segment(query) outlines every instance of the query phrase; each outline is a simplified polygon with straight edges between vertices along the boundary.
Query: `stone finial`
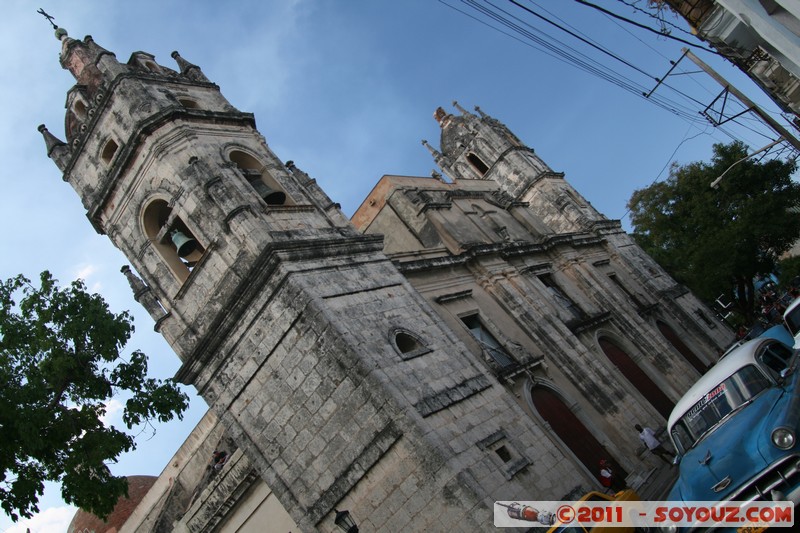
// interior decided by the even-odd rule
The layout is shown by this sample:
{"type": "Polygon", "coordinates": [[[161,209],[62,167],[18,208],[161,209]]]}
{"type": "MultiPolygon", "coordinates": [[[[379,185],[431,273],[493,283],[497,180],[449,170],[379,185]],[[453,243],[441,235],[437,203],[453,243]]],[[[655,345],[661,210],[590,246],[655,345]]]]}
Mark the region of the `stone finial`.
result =
{"type": "Polygon", "coordinates": [[[447,166],[449,166],[449,162],[442,153],[437,150],[429,144],[426,140],[422,140],[422,144],[426,147],[433,156],[435,162],[439,167],[443,169],[447,166]]]}
{"type": "Polygon", "coordinates": [[[455,99],[452,103],[452,105],[463,115],[470,115],[470,114],[467,110],[460,106],[456,100],[455,99]]]}
{"type": "Polygon", "coordinates": [[[41,124],[38,128],[38,130],[43,136],[46,146],[48,158],[49,156],[61,171],[64,171],[71,157],[71,154],[68,145],[50,133],[45,125],[41,124]]]}
{"type": "Polygon", "coordinates": [[[135,297],[139,293],[147,289],[147,287],[141,279],[135,275],[128,264],[121,267],[120,272],[125,275],[133,292],[135,297]]]}
{"type": "Polygon", "coordinates": [[[63,146],[66,144],[51,133],[49,131],[45,125],[41,123],[37,129],[43,136],[46,144],[48,157],[50,155],[53,149],[59,146],[63,146]]]}
{"type": "Polygon", "coordinates": [[[421,142],[423,146],[425,146],[431,153],[433,155],[436,157],[440,157],[441,153],[439,152],[433,147],[429,144],[427,140],[422,140],[421,142]]]}
{"type": "Polygon", "coordinates": [[[289,160],[285,162],[285,167],[299,180],[301,184],[307,184],[312,181],[314,181],[308,174],[299,168],[295,164],[293,160],[289,160]]]}
{"type": "Polygon", "coordinates": [[[133,292],[134,299],[144,307],[153,319],[157,321],[164,317],[166,312],[148,286],[135,274],[128,265],[124,265],[120,270],[126,277],[133,292]]]}
{"type": "Polygon", "coordinates": [[[431,177],[443,183],[447,183],[446,182],[442,174],[434,169],[434,170],[431,171],[431,177]]]}
{"type": "Polygon", "coordinates": [[[178,65],[180,74],[196,81],[209,82],[208,78],[203,74],[200,68],[196,65],[187,61],[180,55],[178,51],[172,51],[171,56],[178,65]]]}
{"type": "Polygon", "coordinates": [[[474,108],[475,111],[483,118],[487,118],[488,115],[487,115],[482,111],[480,107],[476,105],[474,108]]]}
{"type": "Polygon", "coordinates": [[[433,115],[436,121],[441,125],[445,120],[448,114],[446,112],[442,107],[437,107],[433,115]]]}

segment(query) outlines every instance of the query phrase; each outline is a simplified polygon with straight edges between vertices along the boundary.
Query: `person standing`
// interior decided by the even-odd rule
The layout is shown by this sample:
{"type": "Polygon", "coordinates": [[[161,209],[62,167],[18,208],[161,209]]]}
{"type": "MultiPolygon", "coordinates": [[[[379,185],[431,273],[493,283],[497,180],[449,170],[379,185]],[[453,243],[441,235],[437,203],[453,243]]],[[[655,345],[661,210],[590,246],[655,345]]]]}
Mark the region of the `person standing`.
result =
{"type": "Polygon", "coordinates": [[[661,443],[655,435],[654,431],[648,427],[643,428],[640,424],[636,424],[635,428],[639,433],[639,439],[643,442],[650,452],[657,456],[667,463],[671,465],[675,456],[664,448],[661,443]]]}
{"type": "Polygon", "coordinates": [[[619,480],[610,461],[606,459],[601,459],[599,463],[599,474],[598,478],[606,493],[614,494],[627,488],[624,481],[619,480]]]}

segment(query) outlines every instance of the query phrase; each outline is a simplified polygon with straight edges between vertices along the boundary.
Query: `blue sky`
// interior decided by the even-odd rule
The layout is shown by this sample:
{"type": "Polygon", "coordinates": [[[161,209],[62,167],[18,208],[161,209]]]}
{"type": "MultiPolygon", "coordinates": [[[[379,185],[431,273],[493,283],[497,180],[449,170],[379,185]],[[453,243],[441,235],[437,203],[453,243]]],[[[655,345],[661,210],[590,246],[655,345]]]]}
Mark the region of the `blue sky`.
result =
{"type": "MultiPolygon", "coordinates": [[[[682,117],[519,40],[485,26],[479,13],[459,0],[268,0],[234,1],[142,0],[135,2],[44,0],[5,0],[0,32],[3,52],[0,62],[2,119],[0,123],[0,216],[6,229],[0,237],[0,275],[4,279],[21,272],[32,278],[46,268],[65,284],[80,276],[118,311],[129,309],[135,314],[137,333],[130,346],[149,353],[153,375],[170,378],[178,368],[178,358],[152,330],[152,321],[134,301],[119,268],[127,262],[106,238],[94,233],[74,192],[47,157],[37,124],[44,123],[62,139],[65,95],[75,80],[58,65],[59,43],[37,9],[43,7],[76,39],[89,34],[124,63],[138,49],[154,54],[160,63],[173,68],[172,50],[200,67],[236,108],[254,113],[259,129],[277,155],[309,173],[350,216],[382,174],[429,176],[435,166],[421,139],[438,147],[439,129],[431,115],[439,105],[452,112],[452,100],[470,110],[476,105],[505,124],[609,218],[623,218],[631,192],[666,176],[669,163],[709,159],[713,142],[729,142],[732,138],[698,118],[702,106],[661,87],[657,93],[674,101],[682,117]]],[[[549,34],[543,40],[564,51],[568,45],[585,54],[589,65],[609,65],[630,83],[652,88],[652,76],[663,76],[684,45],[636,29],[570,0],[542,0],[522,3],[555,21],[559,19],[635,68],[588,47],[503,0],[491,1],[549,34]]],[[[138,450],[111,467],[116,474],[158,474],[205,410],[202,400],[195,398],[186,420],[141,432],[138,450]]],[[[9,520],[0,516],[0,531],[64,531],[73,511],[64,509],[57,490],[50,488],[41,503],[42,515],[11,530],[9,520]]],[[[706,77],[686,74],[668,81],[698,100],[709,103],[721,88],[706,77]]],[[[767,144],[771,135],[755,123],[727,125],[726,131],[755,149],[767,144]]],[[[755,99],[765,102],[758,89],[731,66],[707,53],[697,53],[755,99]]],[[[598,4],[655,26],[617,0],[597,0],[598,4]]]]}

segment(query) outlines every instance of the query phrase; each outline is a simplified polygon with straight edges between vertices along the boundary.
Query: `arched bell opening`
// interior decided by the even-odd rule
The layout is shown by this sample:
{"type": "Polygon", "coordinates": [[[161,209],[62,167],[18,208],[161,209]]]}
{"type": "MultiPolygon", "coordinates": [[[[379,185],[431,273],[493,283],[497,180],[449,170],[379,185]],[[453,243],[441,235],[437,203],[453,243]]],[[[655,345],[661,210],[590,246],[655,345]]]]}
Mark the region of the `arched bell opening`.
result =
{"type": "Polygon", "coordinates": [[[145,232],[158,252],[181,282],[186,279],[205,251],[205,249],[182,219],[176,215],[165,200],[154,200],[145,209],[143,219],[145,232]]]}
{"type": "Polygon", "coordinates": [[[109,139],[105,144],[100,154],[102,161],[109,166],[111,162],[119,147],[118,143],[112,139],[109,139]]]}
{"type": "Polygon", "coordinates": [[[269,175],[264,169],[264,165],[259,162],[255,157],[241,150],[232,150],[229,155],[230,161],[236,165],[261,199],[268,205],[273,206],[287,205],[288,198],[286,194],[279,185],[276,180],[269,175]]]}
{"type": "Polygon", "coordinates": [[[87,108],[84,102],[80,99],[76,98],[72,109],[75,113],[77,117],[81,121],[85,121],[87,117],[88,111],[87,113],[87,108]]]}
{"type": "Polygon", "coordinates": [[[178,97],[178,101],[184,108],[189,109],[199,109],[200,107],[198,103],[194,100],[189,98],[183,97],[178,97]]]}
{"type": "Polygon", "coordinates": [[[488,165],[479,157],[471,152],[467,154],[467,160],[480,176],[484,176],[489,169],[488,165]]]}

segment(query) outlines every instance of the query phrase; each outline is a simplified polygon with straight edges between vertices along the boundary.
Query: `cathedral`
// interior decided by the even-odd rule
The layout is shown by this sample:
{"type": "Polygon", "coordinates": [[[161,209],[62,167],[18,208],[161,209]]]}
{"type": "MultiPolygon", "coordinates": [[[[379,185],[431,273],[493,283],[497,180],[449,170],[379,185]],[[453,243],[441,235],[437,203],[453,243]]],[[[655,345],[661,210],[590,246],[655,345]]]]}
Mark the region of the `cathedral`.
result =
{"type": "Polygon", "coordinates": [[[59,28],[60,62],[77,80],[67,96],[64,142],[41,125],[48,154],[81,199],[90,223],[124,253],[130,263],[122,269],[136,297],[182,362],[176,379],[197,389],[210,409],[158,478],[151,478],[120,523],[119,531],[339,531],[348,517],[364,531],[485,531],[493,526],[493,501],[573,499],[598,488],[598,463],[605,458],[634,489],[658,463],[640,444],[634,424],[661,428],[675,403],[734,336],[711,311],[645,254],[615,220],[607,219],[502,123],[479,109],[434,110],[442,134],[438,144],[423,142],[441,171],[429,177],[383,176],[350,220],[298,162],[280,160],[255,126],[254,115],[236,109],[199,68],[174,51],[172,69],[137,51],[124,64],[89,37],[74,40],[59,28]]]}

